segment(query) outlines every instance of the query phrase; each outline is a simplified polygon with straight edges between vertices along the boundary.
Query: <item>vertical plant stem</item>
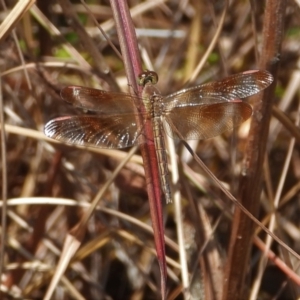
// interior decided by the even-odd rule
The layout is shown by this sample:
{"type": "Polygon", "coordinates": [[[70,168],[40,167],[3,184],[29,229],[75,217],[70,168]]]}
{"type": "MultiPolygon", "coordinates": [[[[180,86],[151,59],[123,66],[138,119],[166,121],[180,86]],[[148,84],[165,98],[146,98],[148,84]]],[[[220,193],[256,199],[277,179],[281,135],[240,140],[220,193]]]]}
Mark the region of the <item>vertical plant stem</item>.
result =
{"type": "MultiPolygon", "coordinates": [[[[165,293],[166,275],[167,277],[166,268],[164,234],[163,217],[161,197],[160,179],[156,155],[155,148],[153,143],[149,144],[143,143],[141,146],[141,151],[143,159],[147,186],[153,230],[154,230],[155,244],[161,275],[161,288],[162,298],[165,299],[165,293]]],[[[142,89],[137,83],[138,76],[142,71],[142,65],[138,49],[138,45],[134,28],[126,1],[120,0],[110,0],[111,5],[118,35],[122,54],[125,66],[125,69],[129,84],[135,93],[138,93],[141,97],[142,89]]],[[[153,141],[153,134],[151,124],[151,122],[142,123],[144,120],[137,120],[139,125],[144,124],[144,131],[145,139],[148,140],[153,141]]]]}
{"type": "Polygon", "coordinates": [[[6,244],[7,234],[7,178],[7,168],[6,145],[6,141],[4,121],[4,116],[2,90],[2,81],[0,78],[0,113],[1,135],[1,150],[2,172],[2,195],[1,193],[3,205],[1,215],[1,235],[0,258],[0,278],[2,278],[2,275],[4,267],[4,257],[6,244]]]}
{"type": "MultiPolygon", "coordinates": [[[[266,69],[272,73],[274,80],[272,85],[257,96],[253,109],[253,116],[245,154],[243,170],[240,179],[240,183],[238,199],[254,216],[258,215],[260,200],[263,162],[265,154],[268,135],[269,124],[272,110],[272,102],[276,85],[276,78],[279,62],[283,30],[284,4],[284,0],[267,0],[266,3],[263,30],[263,41],[261,57],[259,65],[259,69],[266,69]]],[[[227,263],[225,273],[223,299],[248,299],[247,295],[245,295],[244,282],[246,272],[248,268],[248,264],[249,258],[255,226],[253,222],[243,214],[239,208],[236,208],[233,223],[227,263]]]]}

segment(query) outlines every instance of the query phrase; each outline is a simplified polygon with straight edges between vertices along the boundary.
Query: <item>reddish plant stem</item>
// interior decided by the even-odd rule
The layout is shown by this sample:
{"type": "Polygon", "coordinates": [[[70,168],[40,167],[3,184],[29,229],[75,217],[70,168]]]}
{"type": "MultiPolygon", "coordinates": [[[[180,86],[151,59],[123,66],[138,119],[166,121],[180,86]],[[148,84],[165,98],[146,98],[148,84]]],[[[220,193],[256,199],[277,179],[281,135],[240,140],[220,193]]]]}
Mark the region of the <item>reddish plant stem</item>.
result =
{"type": "MultiPolygon", "coordinates": [[[[263,31],[263,41],[261,57],[259,65],[259,69],[266,69],[272,73],[274,80],[272,85],[257,96],[253,109],[253,116],[245,154],[243,170],[240,179],[239,193],[238,198],[244,207],[248,209],[254,216],[258,215],[260,200],[262,176],[263,172],[262,170],[268,136],[269,123],[272,111],[272,102],[276,85],[277,72],[279,65],[279,61],[283,31],[284,4],[284,0],[267,0],[266,2],[263,31]]],[[[248,269],[250,253],[255,226],[253,222],[242,213],[240,209],[236,208],[233,221],[232,230],[224,281],[223,293],[223,299],[247,299],[244,286],[245,275],[248,269]]]]}
{"type": "MultiPolygon", "coordinates": [[[[166,291],[166,278],[167,274],[166,270],[165,249],[164,235],[163,216],[161,197],[161,190],[159,173],[154,143],[143,143],[141,146],[141,152],[143,159],[144,166],[147,185],[147,191],[149,199],[151,218],[154,232],[155,244],[161,275],[161,288],[162,298],[165,299],[166,291]]],[[[132,87],[134,93],[138,93],[141,97],[142,87],[138,86],[137,81],[138,76],[142,71],[142,65],[138,49],[138,46],[135,31],[126,1],[118,0],[110,0],[118,35],[126,73],[130,87],[132,87]]],[[[151,123],[150,121],[143,125],[144,131],[143,131],[146,141],[154,141],[151,123]]],[[[137,103],[137,107],[143,109],[142,103],[137,103]]],[[[137,120],[139,125],[143,124],[143,120],[137,120]]]]}

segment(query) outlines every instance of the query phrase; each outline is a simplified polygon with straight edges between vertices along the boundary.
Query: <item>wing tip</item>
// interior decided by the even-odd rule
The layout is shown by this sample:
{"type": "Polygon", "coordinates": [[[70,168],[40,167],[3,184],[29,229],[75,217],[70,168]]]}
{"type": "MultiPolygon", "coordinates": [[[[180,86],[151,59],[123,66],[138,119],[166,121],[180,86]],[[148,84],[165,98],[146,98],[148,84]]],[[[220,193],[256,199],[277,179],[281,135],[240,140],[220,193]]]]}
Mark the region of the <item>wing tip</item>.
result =
{"type": "Polygon", "coordinates": [[[70,95],[74,95],[74,90],[77,89],[82,88],[79,86],[71,85],[63,87],[60,91],[60,94],[61,98],[67,102],[70,102],[69,97],[70,99],[70,95]]]}
{"type": "Polygon", "coordinates": [[[55,123],[55,119],[53,120],[51,120],[45,124],[44,129],[44,133],[47,137],[52,138],[56,137],[55,136],[55,131],[56,133],[55,129],[56,129],[55,123]]]}
{"type": "Polygon", "coordinates": [[[258,80],[262,83],[265,88],[267,87],[273,82],[274,78],[272,74],[268,71],[266,70],[262,70],[256,69],[258,70],[249,70],[242,73],[243,74],[252,74],[256,73],[260,76],[258,76],[258,80]]]}
{"type": "Polygon", "coordinates": [[[273,76],[269,71],[265,70],[261,70],[260,72],[261,72],[263,76],[261,77],[263,77],[262,81],[267,84],[265,85],[268,86],[274,81],[274,77],[273,76]]]}

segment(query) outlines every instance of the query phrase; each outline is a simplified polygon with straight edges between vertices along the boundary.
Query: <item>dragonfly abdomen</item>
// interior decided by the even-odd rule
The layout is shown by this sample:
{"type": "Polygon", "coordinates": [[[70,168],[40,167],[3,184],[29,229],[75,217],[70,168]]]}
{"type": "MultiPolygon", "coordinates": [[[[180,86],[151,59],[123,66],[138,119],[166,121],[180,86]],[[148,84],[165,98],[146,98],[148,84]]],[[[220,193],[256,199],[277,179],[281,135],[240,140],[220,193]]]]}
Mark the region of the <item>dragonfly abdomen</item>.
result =
{"type": "Polygon", "coordinates": [[[160,175],[161,182],[161,186],[165,196],[166,200],[167,203],[172,202],[170,186],[169,185],[169,181],[168,174],[169,176],[168,163],[167,156],[164,138],[162,125],[160,117],[155,117],[151,120],[153,120],[153,126],[154,140],[156,151],[156,153],[158,164],[160,175]]]}

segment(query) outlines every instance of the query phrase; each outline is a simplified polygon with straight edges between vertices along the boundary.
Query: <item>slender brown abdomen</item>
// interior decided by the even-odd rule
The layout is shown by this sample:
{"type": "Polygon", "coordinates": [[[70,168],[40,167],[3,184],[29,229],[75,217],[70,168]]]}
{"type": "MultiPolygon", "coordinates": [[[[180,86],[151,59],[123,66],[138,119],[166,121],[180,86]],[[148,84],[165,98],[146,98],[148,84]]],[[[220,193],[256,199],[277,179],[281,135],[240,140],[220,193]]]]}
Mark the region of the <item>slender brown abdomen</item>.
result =
{"type": "Polygon", "coordinates": [[[168,167],[168,163],[166,150],[164,138],[163,134],[163,130],[162,121],[161,123],[160,117],[155,117],[152,119],[153,125],[154,141],[155,145],[158,164],[160,174],[161,184],[166,200],[167,203],[172,202],[170,186],[169,187],[169,182],[168,173],[169,175],[168,167]]]}

